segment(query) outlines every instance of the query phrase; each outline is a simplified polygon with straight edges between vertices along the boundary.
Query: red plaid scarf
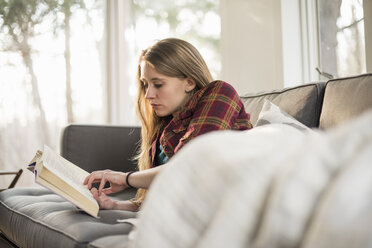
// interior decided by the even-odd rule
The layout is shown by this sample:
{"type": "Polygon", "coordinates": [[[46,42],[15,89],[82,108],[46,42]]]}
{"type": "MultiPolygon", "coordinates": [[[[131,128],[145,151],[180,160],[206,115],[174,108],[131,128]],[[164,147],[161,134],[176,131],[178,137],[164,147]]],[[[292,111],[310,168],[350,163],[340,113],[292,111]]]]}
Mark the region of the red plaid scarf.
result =
{"type": "MultiPolygon", "coordinates": [[[[186,104],[182,110],[176,113],[166,126],[160,136],[160,142],[167,157],[170,158],[182,148],[187,142],[196,137],[209,132],[217,130],[246,130],[252,128],[249,114],[245,112],[244,106],[239,96],[233,87],[227,83],[222,81],[215,81],[195,93],[186,104]]],[[[155,166],[154,165],[158,135],[152,144],[150,154],[152,159],[151,167],[155,166]]]]}

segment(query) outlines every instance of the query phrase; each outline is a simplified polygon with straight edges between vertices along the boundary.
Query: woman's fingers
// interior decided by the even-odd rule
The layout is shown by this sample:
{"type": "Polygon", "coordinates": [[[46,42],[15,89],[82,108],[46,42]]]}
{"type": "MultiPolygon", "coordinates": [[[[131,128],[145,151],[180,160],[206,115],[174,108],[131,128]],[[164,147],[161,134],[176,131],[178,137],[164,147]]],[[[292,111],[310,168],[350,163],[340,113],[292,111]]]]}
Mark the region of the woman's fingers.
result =
{"type": "Polygon", "coordinates": [[[98,182],[100,182],[102,178],[102,176],[107,170],[103,171],[96,171],[92,172],[89,176],[88,175],[84,182],[84,184],[87,184],[88,185],[88,189],[91,189],[92,188],[92,184],[98,182]]]}
{"type": "Polygon", "coordinates": [[[98,195],[101,195],[102,192],[106,194],[110,194],[115,193],[126,188],[125,181],[126,174],[122,172],[118,172],[109,170],[105,170],[103,171],[95,171],[85,178],[84,183],[85,184],[87,184],[88,189],[91,189],[93,183],[99,183],[98,191],[98,195]],[[110,187],[104,189],[105,185],[108,181],[110,183],[110,187]]]}
{"type": "Polygon", "coordinates": [[[102,193],[101,195],[98,194],[98,190],[96,188],[92,188],[91,192],[94,198],[95,199],[96,199],[100,207],[100,209],[113,209],[114,205],[115,204],[113,200],[109,198],[106,194],[102,193]]]}
{"type": "Polygon", "coordinates": [[[92,187],[92,182],[93,184],[95,180],[96,180],[93,174],[91,174],[91,176],[89,178],[87,183],[88,189],[91,189],[92,187]]]}
{"type": "Polygon", "coordinates": [[[100,184],[98,190],[98,194],[101,195],[101,193],[104,187],[107,180],[106,178],[106,174],[103,174],[101,178],[100,184]]]}
{"type": "Polygon", "coordinates": [[[96,188],[93,188],[90,190],[92,194],[94,199],[98,200],[99,199],[98,192],[96,188]]]}
{"type": "Polygon", "coordinates": [[[102,189],[102,193],[106,194],[107,195],[114,193],[111,187],[107,188],[102,189]]]}
{"type": "Polygon", "coordinates": [[[90,182],[89,181],[87,186],[89,190],[90,189],[91,189],[93,185],[93,183],[96,183],[101,181],[101,179],[95,179],[90,182]]]}
{"type": "Polygon", "coordinates": [[[90,175],[89,175],[84,179],[83,184],[84,185],[86,185],[89,179],[90,175]]]}
{"type": "Polygon", "coordinates": [[[86,177],[83,182],[84,185],[88,184],[89,180],[93,177],[91,176],[94,175],[98,173],[100,171],[95,171],[93,172],[86,177]]]}

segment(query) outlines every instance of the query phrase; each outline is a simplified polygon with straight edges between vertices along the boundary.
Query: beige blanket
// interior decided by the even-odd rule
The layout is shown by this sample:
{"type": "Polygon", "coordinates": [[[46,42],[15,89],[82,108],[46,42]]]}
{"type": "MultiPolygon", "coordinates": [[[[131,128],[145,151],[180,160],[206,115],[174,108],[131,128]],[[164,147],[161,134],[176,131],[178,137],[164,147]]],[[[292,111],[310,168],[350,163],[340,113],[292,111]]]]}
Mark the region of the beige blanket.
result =
{"type": "Polygon", "coordinates": [[[352,247],[367,247],[372,245],[372,111],[353,121],[327,132],[315,131],[303,132],[286,125],[275,124],[255,128],[249,131],[240,132],[232,131],[220,131],[205,135],[192,141],[170,161],[166,170],[155,179],[139,217],[138,226],[130,235],[130,247],[195,248],[226,247],[352,247]]]}

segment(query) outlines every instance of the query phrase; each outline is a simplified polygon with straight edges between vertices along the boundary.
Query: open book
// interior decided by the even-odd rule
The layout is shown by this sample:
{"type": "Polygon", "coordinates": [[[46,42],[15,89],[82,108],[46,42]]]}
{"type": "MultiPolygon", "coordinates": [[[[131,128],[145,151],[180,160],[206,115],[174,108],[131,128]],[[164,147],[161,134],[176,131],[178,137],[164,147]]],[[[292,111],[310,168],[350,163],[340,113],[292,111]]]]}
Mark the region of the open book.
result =
{"type": "Polygon", "coordinates": [[[86,185],[82,185],[85,178],[89,173],[60,156],[47,146],[44,146],[44,152],[38,151],[28,167],[35,175],[35,181],[41,185],[49,189],[68,200],[89,214],[97,218],[99,209],[99,206],[97,202],[93,197],[86,185]]]}

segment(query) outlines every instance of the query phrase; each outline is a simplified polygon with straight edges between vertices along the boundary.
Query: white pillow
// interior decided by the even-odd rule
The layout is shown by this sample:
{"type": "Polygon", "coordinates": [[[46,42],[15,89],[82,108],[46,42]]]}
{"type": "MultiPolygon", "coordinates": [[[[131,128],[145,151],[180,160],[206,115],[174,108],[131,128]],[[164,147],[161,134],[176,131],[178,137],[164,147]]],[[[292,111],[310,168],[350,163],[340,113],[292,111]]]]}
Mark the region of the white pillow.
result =
{"type": "Polygon", "coordinates": [[[268,100],[265,100],[257,121],[255,125],[255,127],[264,125],[269,124],[284,124],[289,125],[298,129],[301,131],[307,131],[311,129],[309,128],[281,109],[276,105],[268,100]]]}

